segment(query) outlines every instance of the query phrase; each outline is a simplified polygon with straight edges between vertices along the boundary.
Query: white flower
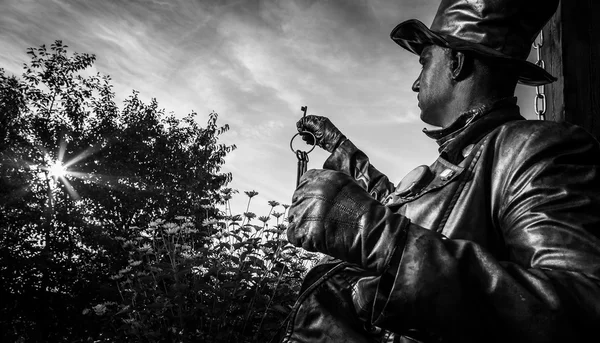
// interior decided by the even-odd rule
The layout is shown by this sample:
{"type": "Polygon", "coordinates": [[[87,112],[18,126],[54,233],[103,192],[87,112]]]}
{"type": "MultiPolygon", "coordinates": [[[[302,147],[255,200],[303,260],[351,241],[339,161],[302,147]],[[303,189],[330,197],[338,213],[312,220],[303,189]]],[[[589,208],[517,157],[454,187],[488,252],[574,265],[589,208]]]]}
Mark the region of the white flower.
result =
{"type": "Polygon", "coordinates": [[[140,248],[139,246],[138,250],[142,252],[152,250],[152,248],[150,244],[148,243],[143,244],[140,248]]]}
{"type": "Polygon", "coordinates": [[[119,271],[119,274],[123,274],[127,273],[131,271],[131,268],[129,267],[127,267],[119,271]]]}
{"type": "Polygon", "coordinates": [[[170,234],[174,234],[178,232],[179,230],[179,228],[177,227],[173,227],[175,228],[171,228],[165,231],[166,233],[170,235],[170,234]]]}
{"type": "Polygon", "coordinates": [[[162,226],[166,229],[170,229],[178,227],[178,225],[174,223],[168,222],[170,223],[166,223],[162,226]]]}
{"type": "Polygon", "coordinates": [[[157,226],[162,224],[163,222],[164,224],[164,220],[160,219],[156,219],[158,220],[153,221],[148,224],[150,226],[157,226]]]}
{"type": "Polygon", "coordinates": [[[192,273],[195,275],[199,276],[203,276],[209,270],[203,266],[195,266],[193,267],[192,268],[192,273]]]}
{"type": "Polygon", "coordinates": [[[205,219],[204,221],[203,219],[202,226],[207,226],[216,224],[218,221],[215,219],[205,219]]]}
{"type": "Polygon", "coordinates": [[[92,308],[95,312],[95,314],[100,316],[105,314],[107,310],[107,307],[103,304],[98,304],[92,308]]]}

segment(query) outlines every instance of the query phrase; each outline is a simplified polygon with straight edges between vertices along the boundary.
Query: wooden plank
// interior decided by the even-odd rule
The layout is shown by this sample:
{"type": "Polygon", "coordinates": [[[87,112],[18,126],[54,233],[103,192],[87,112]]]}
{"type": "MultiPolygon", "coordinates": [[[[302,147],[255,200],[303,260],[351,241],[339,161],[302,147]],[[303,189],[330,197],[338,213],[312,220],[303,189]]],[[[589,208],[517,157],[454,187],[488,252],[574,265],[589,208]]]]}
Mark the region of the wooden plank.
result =
{"type": "Polygon", "coordinates": [[[600,19],[600,1],[594,0],[561,1],[558,11],[545,28],[545,40],[542,55],[546,63],[546,68],[555,76],[560,77],[558,81],[546,87],[546,91],[548,103],[548,119],[558,121],[566,121],[581,126],[599,138],[600,134],[600,65],[600,19]]]}
{"type": "Polygon", "coordinates": [[[542,58],[544,59],[546,68],[552,75],[558,78],[558,81],[546,86],[545,90],[547,101],[547,119],[560,122],[565,121],[564,94],[564,85],[562,43],[561,18],[562,20],[561,6],[559,5],[558,9],[554,16],[544,28],[544,44],[542,48],[542,58]]]}

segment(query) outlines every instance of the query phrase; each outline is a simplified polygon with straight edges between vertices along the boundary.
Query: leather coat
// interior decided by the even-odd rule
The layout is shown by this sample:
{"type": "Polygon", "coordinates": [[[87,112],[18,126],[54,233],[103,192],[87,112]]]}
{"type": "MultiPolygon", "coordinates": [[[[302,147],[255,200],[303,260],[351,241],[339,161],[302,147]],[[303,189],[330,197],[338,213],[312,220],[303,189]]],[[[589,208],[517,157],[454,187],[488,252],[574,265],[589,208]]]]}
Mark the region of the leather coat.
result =
{"type": "Polygon", "coordinates": [[[447,129],[425,132],[440,143],[440,156],[429,168],[432,173],[408,193],[397,194],[394,186],[351,141],[345,140],[324,163],[324,170],[307,171],[295,193],[291,209],[297,208],[287,233],[291,242],[308,250],[319,251],[331,256],[308,273],[283,335],[282,342],[580,342],[596,336],[600,321],[600,148],[598,142],[581,128],[565,123],[523,120],[515,104],[490,108],[481,108],[463,115],[447,129]]]}

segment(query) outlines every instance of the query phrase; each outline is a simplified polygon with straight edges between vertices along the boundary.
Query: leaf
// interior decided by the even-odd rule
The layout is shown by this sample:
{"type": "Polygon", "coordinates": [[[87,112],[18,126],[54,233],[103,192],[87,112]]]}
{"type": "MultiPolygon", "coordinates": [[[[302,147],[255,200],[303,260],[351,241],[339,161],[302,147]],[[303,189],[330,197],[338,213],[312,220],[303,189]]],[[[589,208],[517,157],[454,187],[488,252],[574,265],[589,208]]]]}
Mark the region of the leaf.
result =
{"type": "Polygon", "coordinates": [[[261,258],[254,256],[250,256],[250,261],[254,264],[263,267],[265,266],[264,262],[261,258]]]}
{"type": "Polygon", "coordinates": [[[192,271],[192,268],[186,268],[176,273],[177,277],[180,278],[188,274],[192,271]]]}
{"type": "Polygon", "coordinates": [[[128,305],[124,307],[121,310],[116,313],[116,315],[118,315],[131,312],[134,310],[128,305]]]}
{"type": "Polygon", "coordinates": [[[221,285],[221,287],[226,288],[235,288],[237,284],[233,282],[225,282],[225,283],[221,285]]]}
{"type": "Polygon", "coordinates": [[[219,271],[220,270],[216,267],[213,267],[209,269],[204,275],[206,277],[208,277],[212,275],[217,275],[219,271]]]}
{"type": "Polygon", "coordinates": [[[165,307],[166,306],[162,303],[155,303],[157,302],[153,303],[145,306],[148,308],[151,309],[160,309],[165,307]]]}

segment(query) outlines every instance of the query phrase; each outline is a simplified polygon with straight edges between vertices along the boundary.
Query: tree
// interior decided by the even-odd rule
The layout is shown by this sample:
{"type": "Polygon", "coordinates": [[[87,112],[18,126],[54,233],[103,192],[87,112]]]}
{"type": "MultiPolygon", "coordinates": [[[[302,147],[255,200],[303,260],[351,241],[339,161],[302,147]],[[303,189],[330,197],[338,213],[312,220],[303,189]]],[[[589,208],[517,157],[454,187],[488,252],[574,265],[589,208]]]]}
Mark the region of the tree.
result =
{"type": "Polygon", "coordinates": [[[128,265],[129,254],[116,237],[128,240],[136,235],[132,227],[146,226],[156,218],[168,220],[185,215],[200,228],[203,220],[218,214],[216,204],[222,201],[220,189],[232,179],[230,174],[221,173],[224,157],[236,147],[218,143],[219,136],[228,130],[228,125],[217,126],[217,113],[211,113],[205,128],[197,124],[198,115],[193,113],[181,119],[165,114],[154,98],[148,105],[142,102],[135,91],[126,99],[122,110],[116,104],[110,77],[101,75],[83,76],[82,72],[93,65],[96,56],[88,54],[69,54],[61,41],[57,41],[48,49],[44,46],[27,49],[31,61],[24,65],[24,73],[20,79],[0,71],[0,288],[3,303],[0,314],[1,341],[72,341],[82,337],[96,337],[101,329],[81,313],[92,303],[118,301],[122,298],[110,277],[128,265]]]}

